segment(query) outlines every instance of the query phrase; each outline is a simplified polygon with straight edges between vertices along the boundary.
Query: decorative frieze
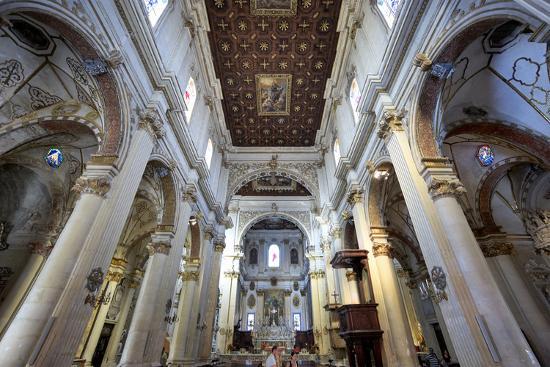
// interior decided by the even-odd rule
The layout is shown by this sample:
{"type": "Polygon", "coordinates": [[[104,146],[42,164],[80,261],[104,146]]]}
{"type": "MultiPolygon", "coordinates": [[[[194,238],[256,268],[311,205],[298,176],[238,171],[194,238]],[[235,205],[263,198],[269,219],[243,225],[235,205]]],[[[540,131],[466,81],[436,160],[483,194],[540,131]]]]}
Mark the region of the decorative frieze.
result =
{"type": "Polygon", "coordinates": [[[378,123],[378,137],[384,140],[388,138],[392,132],[399,131],[403,131],[402,121],[404,117],[404,111],[390,110],[392,111],[384,111],[382,120],[378,123]]]}
{"type": "Polygon", "coordinates": [[[431,196],[434,200],[439,198],[451,196],[458,196],[465,193],[466,190],[461,182],[457,179],[446,179],[432,178],[429,185],[429,192],[431,196]]]}
{"type": "Polygon", "coordinates": [[[155,254],[161,254],[168,255],[170,251],[171,246],[171,242],[152,242],[147,245],[147,249],[149,254],[149,256],[153,256],[155,254]]]}
{"type": "Polygon", "coordinates": [[[480,247],[485,257],[494,257],[499,256],[512,255],[514,251],[514,247],[513,244],[506,242],[485,241],[480,243],[480,247]]]}
{"type": "Polygon", "coordinates": [[[102,197],[104,197],[110,189],[111,187],[110,179],[103,177],[96,177],[92,178],[84,177],[79,177],[72,188],[72,190],[81,194],[84,193],[93,194],[102,197]]]}
{"type": "Polygon", "coordinates": [[[159,139],[163,138],[166,134],[165,130],[158,114],[155,110],[147,109],[140,114],[139,128],[146,130],[153,139],[159,139]]]}
{"type": "Polygon", "coordinates": [[[373,256],[375,257],[382,256],[386,256],[392,258],[394,257],[393,250],[392,246],[390,244],[386,243],[374,243],[373,246],[373,256]]]}

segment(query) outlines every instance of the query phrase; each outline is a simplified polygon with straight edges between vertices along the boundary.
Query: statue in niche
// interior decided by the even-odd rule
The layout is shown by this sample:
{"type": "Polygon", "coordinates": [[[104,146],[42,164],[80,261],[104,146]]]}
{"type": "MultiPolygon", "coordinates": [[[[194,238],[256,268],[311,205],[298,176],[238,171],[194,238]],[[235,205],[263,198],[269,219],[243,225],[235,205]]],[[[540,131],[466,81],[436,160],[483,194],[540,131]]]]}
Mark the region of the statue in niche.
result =
{"type": "Polygon", "coordinates": [[[290,254],[291,264],[299,264],[299,260],[298,253],[297,249],[293,248],[292,250],[291,248],[290,254]]]}

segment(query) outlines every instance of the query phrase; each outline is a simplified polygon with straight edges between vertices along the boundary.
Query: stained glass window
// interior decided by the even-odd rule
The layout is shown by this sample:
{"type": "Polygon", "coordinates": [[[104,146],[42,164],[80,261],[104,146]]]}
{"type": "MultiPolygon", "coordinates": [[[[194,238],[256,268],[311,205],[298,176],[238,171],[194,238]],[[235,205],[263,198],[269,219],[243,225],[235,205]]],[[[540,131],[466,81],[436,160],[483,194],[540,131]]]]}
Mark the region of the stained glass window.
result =
{"type": "Polygon", "coordinates": [[[168,3],[168,0],[143,0],[146,8],[147,13],[151,26],[155,26],[166,7],[168,3]]]}
{"type": "Polygon", "coordinates": [[[333,153],[335,161],[335,163],[337,166],[341,157],[340,147],[339,144],[339,140],[337,139],[335,139],[333,149],[333,153]]]}
{"type": "Polygon", "coordinates": [[[293,322],[294,330],[300,330],[301,328],[301,322],[300,313],[294,313],[293,316],[293,322]]]}
{"type": "Polygon", "coordinates": [[[400,0],[377,0],[377,4],[384,18],[390,27],[393,25],[395,18],[396,13],[400,2],[400,0]]]}
{"type": "Polygon", "coordinates": [[[193,78],[189,78],[189,80],[186,88],[184,92],[184,101],[187,108],[186,112],[185,112],[187,119],[187,123],[190,120],[193,109],[196,99],[196,87],[193,78]]]}
{"type": "Polygon", "coordinates": [[[354,78],[351,84],[350,91],[350,100],[353,111],[354,112],[355,122],[357,122],[359,118],[359,112],[358,110],[359,104],[361,97],[361,93],[356,79],[354,78]]]}
{"type": "Polygon", "coordinates": [[[255,321],[255,314],[253,313],[248,313],[247,316],[247,329],[245,330],[249,331],[253,330],[255,321]]]}
{"type": "Polygon", "coordinates": [[[275,244],[271,244],[268,250],[268,267],[272,267],[274,268],[279,267],[280,261],[280,259],[279,246],[275,244]]]}
{"type": "Polygon", "coordinates": [[[492,149],[489,145],[483,145],[478,148],[477,157],[477,158],[482,166],[489,166],[493,164],[494,160],[494,153],[492,149]]]}
{"type": "Polygon", "coordinates": [[[205,158],[208,168],[210,168],[213,152],[213,145],[211,139],[209,139],[207,145],[206,151],[205,154],[205,158]]]}

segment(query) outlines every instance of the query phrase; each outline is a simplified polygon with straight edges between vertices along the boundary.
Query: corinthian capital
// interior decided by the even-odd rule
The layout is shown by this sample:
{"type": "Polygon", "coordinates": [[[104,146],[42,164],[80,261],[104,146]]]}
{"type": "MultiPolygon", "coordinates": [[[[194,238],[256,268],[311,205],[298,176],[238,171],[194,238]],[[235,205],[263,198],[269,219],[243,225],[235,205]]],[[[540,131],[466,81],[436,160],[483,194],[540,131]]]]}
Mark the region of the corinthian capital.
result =
{"type": "Polygon", "coordinates": [[[458,196],[466,192],[466,190],[461,182],[457,179],[443,179],[433,178],[430,183],[429,188],[429,193],[433,199],[450,196],[458,196]]]}
{"type": "Polygon", "coordinates": [[[103,177],[95,177],[91,178],[85,177],[79,177],[72,188],[72,190],[81,194],[84,193],[94,194],[103,197],[109,191],[111,186],[109,178],[103,177]]]}
{"type": "Polygon", "coordinates": [[[514,248],[513,244],[506,242],[501,242],[488,241],[480,243],[480,247],[485,257],[493,257],[505,255],[512,255],[514,248]]]}
{"type": "Polygon", "coordinates": [[[384,111],[382,120],[378,123],[378,134],[379,138],[384,139],[388,138],[392,132],[397,131],[403,131],[402,121],[404,117],[404,112],[402,111],[393,110],[389,111],[384,111]]]}
{"type": "Polygon", "coordinates": [[[180,273],[183,282],[192,281],[198,281],[199,279],[199,271],[184,271],[180,273]]]}
{"type": "Polygon", "coordinates": [[[162,125],[160,118],[157,112],[151,109],[147,109],[140,114],[139,128],[146,130],[150,134],[153,139],[159,139],[165,136],[166,132],[162,125]]]}
{"type": "Polygon", "coordinates": [[[392,258],[393,256],[393,249],[391,245],[386,243],[374,243],[373,246],[373,255],[374,257],[381,256],[386,256],[392,258]]]}
{"type": "Polygon", "coordinates": [[[170,242],[153,242],[147,245],[147,249],[149,253],[149,256],[151,256],[158,253],[161,254],[168,255],[170,251],[171,246],[170,242]]]}
{"type": "Polygon", "coordinates": [[[183,201],[185,201],[191,204],[196,202],[196,190],[193,186],[189,186],[183,191],[182,196],[183,201]]]}
{"type": "Polygon", "coordinates": [[[352,191],[349,195],[347,201],[351,206],[354,206],[356,204],[363,202],[363,192],[360,190],[354,190],[356,191],[352,191]]]}
{"type": "Polygon", "coordinates": [[[224,239],[216,239],[214,243],[214,251],[220,253],[221,253],[224,251],[225,247],[225,243],[224,239]]]}
{"type": "Polygon", "coordinates": [[[526,211],[524,220],[527,231],[531,236],[533,238],[535,249],[538,253],[544,253],[550,256],[550,210],[542,209],[526,211]]]}

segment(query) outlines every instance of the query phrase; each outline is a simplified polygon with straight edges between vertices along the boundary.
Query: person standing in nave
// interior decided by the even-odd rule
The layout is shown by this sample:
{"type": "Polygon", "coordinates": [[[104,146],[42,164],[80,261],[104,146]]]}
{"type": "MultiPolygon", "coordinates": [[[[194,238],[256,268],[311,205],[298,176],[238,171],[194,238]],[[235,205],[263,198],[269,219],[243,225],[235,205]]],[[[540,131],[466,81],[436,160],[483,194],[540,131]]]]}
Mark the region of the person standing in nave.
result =
{"type": "Polygon", "coordinates": [[[433,349],[434,348],[429,348],[429,354],[424,358],[424,362],[425,362],[427,367],[441,367],[441,364],[439,359],[433,349]]]}
{"type": "Polygon", "coordinates": [[[280,355],[280,352],[278,346],[277,347],[276,345],[272,347],[272,351],[266,361],[266,367],[278,367],[278,362],[277,362],[280,355]]]}

